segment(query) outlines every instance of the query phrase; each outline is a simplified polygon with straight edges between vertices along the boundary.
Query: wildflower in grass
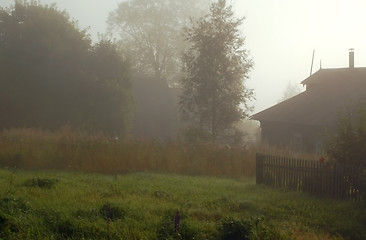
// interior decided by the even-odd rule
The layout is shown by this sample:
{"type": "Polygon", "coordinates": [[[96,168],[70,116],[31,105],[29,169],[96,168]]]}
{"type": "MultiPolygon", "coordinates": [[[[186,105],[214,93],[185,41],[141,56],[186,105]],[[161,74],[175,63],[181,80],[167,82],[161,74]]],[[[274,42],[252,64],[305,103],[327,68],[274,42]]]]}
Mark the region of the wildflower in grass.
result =
{"type": "Polygon", "coordinates": [[[180,219],[180,213],[178,209],[177,211],[174,219],[175,227],[175,228],[176,233],[179,229],[180,219]]]}

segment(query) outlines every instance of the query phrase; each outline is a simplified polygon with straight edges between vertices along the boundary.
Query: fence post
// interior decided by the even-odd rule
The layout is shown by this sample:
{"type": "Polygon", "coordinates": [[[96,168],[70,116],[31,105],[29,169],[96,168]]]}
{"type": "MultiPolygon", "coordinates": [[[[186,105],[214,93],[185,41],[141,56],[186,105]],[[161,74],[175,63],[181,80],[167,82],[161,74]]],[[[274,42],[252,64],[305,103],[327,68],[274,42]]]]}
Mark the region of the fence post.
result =
{"type": "Polygon", "coordinates": [[[264,155],[256,153],[256,184],[262,184],[263,182],[263,171],[264,159],[264,155]]]}

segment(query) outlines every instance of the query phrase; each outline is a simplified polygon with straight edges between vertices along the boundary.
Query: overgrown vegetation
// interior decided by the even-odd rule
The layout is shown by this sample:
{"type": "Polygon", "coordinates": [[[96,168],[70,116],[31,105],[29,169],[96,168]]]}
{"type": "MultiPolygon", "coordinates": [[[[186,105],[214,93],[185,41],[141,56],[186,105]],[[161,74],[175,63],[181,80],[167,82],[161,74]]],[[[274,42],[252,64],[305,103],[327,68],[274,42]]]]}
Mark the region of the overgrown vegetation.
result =
{"type": "Polygon", "coordinates": [[[316,236],[320,239],[363,239],[365,235],[364,229],[366,213],[364,207],[355,203],[316,199],[302,194],[280,191],[254,185],[253,178],[255,171],[255,149],[202,144],[192,145],[175,142],[166,142],[138,140],[111,139],[102,135],[92,135],[81,132],[74,132],[67,127],[55,132],[32,129],[15,129],[5,130],[0,133],[0,166],[9,169],[0,171],[0,238],[11,239],[42,239],[46,238],[63,239],[121,239],[174,239],[224,239],[229,236],[242,236],[249,233],[252,239],[312,239],[316,236]],[[202,177],[202,176],[229,177],[237,180],[202,177]],[[106,175],[79,174],[71,172],[102,173],[106,175]],[[161,173],[192,175],[192,177],[173,175],[165,175],[161,173]],[[32,173],[19,169],[33,169],[32,173]],[[179,209],[178,228],[176,217],[179,209]],[[155,172],[159,174],[133,172],[155,172]],[[58,169],[51,172],[44,169],[58,169]]]}
{"type": "Polygon", "coordinates": [[[253,180],[244,178],[237,180],[219,178],[199,177],[145,173],[120,174],[117,178],[113,175],[70,173],[55,171],[17,171],[0,170],[0,208],[0,238],[7,239],[166,239],[256,239],[302,239],[365,239],[365,229],[366,215],[365,208],[354,203],[314,198],[304,194],[275,190],[262,186],[256,186],[253,180]],[[23,184],[29,179],[60,179],[52,188],[27,187],[23,184]],[[179,218],[176,217],[179,209],[179,218]]]}
{"type": "Polygon", "coordinates": [[[31,169],[54,169],[115,174],[119,173],[144,171],[177,173],[195,175],[239,177],[247,176],[252,178],[255,173],[255,150],[238,147],[218,146],[204,143],[193,145],[176,142],[146,141],[142,139],[135,140],[115,139],[109,138],[103,135],[91,135],[84,132],[74,132],[66,127],[58,131],[53,132],[34,129],[13,129],[0,131],[0,167],[31,169]]]}
{"type": "Polygon", "coordinates": [[[356,165],[366,167],[366,150],[365,152],[366,145],[366,98],[364,100],[351,104],[345,108],[340,111],[339,116],[337,123],[337,127],[334,135],[329,136],[326,142],[325,150],[327,155],[331,160],[342,163],[356,165]]]}
{"type": "Polygon", "coordinates": [[[340,111],[338,119],[335,133],[326,139],[325,150],[327,156],[329,160],[344,164],[354,165],[363,169],[363,174],[361,174],[361,184],[358,186],[362,196],[366,199],[366,123],[366,99],[362,99],[357,102],[354,102],[340,111]]]}
{"type": "Polygon", "coordinates": [[[24,186],[31,187],[47,188],[51,188],[55,185],[58,180],[56,179],[38,178],[31,178],[33,179],[28,179],[24,182],[24,186]]]}

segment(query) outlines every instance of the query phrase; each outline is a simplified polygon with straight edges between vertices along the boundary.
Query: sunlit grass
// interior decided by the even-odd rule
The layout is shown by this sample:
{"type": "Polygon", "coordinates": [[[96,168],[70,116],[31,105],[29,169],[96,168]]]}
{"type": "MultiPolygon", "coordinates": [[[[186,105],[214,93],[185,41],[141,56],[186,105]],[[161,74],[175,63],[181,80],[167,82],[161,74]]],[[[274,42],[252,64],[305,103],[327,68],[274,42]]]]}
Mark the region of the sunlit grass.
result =
{"type": "Polygon", "coordinates": [[[218,239],[220,223],[230,217],[234,219],[249,219],[264,218],[265,222],[274,226],[282,235],[284,239],[344,239],[362,239],[365,235],[364,224],[366,220],[366,209],[354,203],[315,198],[303,194],[271,189],[263,186],[256,186],[253,178],[230,179],[226,178],[184,176],[173,174],[133,173],[118,175],[117,179],[114,175],[71,173],[55,171],[16,171],[0,170],[0,179],[0,214],[11,227],[7,228],[7,239],[43,239],[47,238],[61,239],[66,236],[76,239],[84,238],[101,239],[158,239],[157,234],[166,221],[174,217],[175,212],[179,209],[182,217],[182,223],[195,234],[195,239],[218,239]],[[118,207],[124,217],[111,221],[104,219],[99,209],[106,204],[118,207]],[[33,178],[46,179],[57,179],[57,183],[51,188],[30,187],[23,184],[33,178]]]}

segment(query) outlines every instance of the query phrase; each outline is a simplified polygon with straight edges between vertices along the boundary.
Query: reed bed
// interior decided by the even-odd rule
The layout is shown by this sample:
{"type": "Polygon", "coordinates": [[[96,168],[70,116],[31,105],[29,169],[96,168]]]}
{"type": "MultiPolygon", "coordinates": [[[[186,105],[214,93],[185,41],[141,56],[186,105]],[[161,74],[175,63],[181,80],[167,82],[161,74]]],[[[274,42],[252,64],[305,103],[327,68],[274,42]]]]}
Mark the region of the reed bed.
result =
{"type": "Polygon", "coordinates": [[[255,148],[236,147],[213,144],[192,144],[175,141],[164,141],[140,139],[123,139],[111,138],[98,133],[93,135],[83,132],[73,131],[69,128],[64,128],[54,132],[36,129],[21,128],[23,129],[8,129],[0,132],[0,167],[28,169],[53,169],[112,174],[117,174],[129,172],[148,172],[171,173],[191,175],[220,176],[239,178],[244,177],[255,177],[255,148]]]}

